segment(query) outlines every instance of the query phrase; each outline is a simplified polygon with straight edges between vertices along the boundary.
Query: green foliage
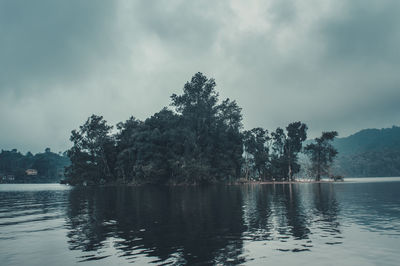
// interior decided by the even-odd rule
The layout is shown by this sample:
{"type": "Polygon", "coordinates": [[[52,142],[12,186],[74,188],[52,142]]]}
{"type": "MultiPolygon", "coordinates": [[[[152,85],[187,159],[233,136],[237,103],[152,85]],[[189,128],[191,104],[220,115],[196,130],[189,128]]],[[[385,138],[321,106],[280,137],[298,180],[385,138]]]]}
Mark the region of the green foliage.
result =
{"type": "Polygon", "coordinates": [[[255,128],[248,131],[243,132],[244,139],[245,161],[245,175],[248,180],[250,173],[254,170],[252,175],[254,175],[261,179],[266,179],[268,175],[269,152],[269,148],[266,146],[266,142],[270,139],[268,135],[268,131],[261,128],[255,128]]]}
{"type": "Polygon", "coordinates": [[[227,99],[219,103],[214,80],[209,78],[200,73],[196,73],[191,80],[185,84],[182,95],[171,95],[173,111],[165,108],[151,117],[142,122],[132,117],[126,121],[117,124],[117,132],[112,136],[111,127],[107,125],[103,118],[95,115],[89,118],[79,131],[72,131],[71,141],[75,144],[68,152],[72,163],[66,172],[72,183],[81,183],[85,182],[98,183],[102,180],[106,181],[119,180],[123,182],[163,184],[168,183],[204,183],[235,179],[240,175],[243,147],[242,143],[241,124],[242,117],[240,108],[235,101],[227,99]]]}
{"type": "Polygon", "coordinates": [[[66,170],[66,175],[72,184],[85,182],[92,183],[99,183],[113,180],[114,174],[113,172],[115,164],[115,141],[111,133],[112,126],[108,126],[102,116],[93,115],[77,130],[73,130],[70,139],[74,145],[67,153],[71,161],[71,165],[66,170]]]}
{"type": "MultiPolygon", "coordinates": [[[[11,182],[21,183],[26,182],[34,183],[43,182],[57,182],[63,178],[64,169],[70,162],[68,158],[65,154],[59,154],[51,152],[49,148],[46,148],[45,152],[34,155],[30,152],[27,152],[25,156],[15,149],[10,151],[2,150],[0,154],[0,183],[3,177],[11,176],[15,179],[11,182]],[[29,176],[25,173],[27,169],[33,169],[37,170],[37,175],[33,176],[29,176]]],[[[8,182],[11,180],[4,180],[8,182]]]]}
{"type": "Polygon", "coordinates": [[[304,123],[298,122],[292,122],[286,128],[286,132],[281,128],[277,128],[269,137],[268,131],[261,128],[255,128],[249,131],[243,131],[244,140],[245,160],[244,170],[246,179],[250,176],[257,179],[266,180],[292,180],[295,173],[299,172],[300,168],[297,156],[302,147],[302,144],[306,138],[307,127],[304,123]]]}
{"type": "Polygon", "coordinates": [[[294,173],[298,172],[297,155],[306,137],[307,126],[299,121],[287,125],[286,132],[279,128],[269,136],[267,130],[257,128],[242,132],[242,118],[241,109],[236,102],[229,99],[219,101],[218,94],[215,89],[216,83],[201,73],[197,73],[185,84],[181,95],[173,94],[171,98],[171,109],[165,108],[144,121],[140,121],[132,117],[126,121],[117,124],[117,133],[111,134],[111,128],[101,116],[92,115],[78,131],[72,131],[71,140],[74,145],[68,152],[72,165],[66,170],[71,183],[99,183],[117,180],[124,183],[179,184],[197,184],[237,180],[244,171],[247,178],[270,179],[291,179],[294,173]]]}
{"type": "Polygon", "coordinates": [[[321,137],[315,139],[315,143],[308,144],[305,148],[305,152],[309,157],[311,161],[312,165],[312,170],[316,176],[316,180],[319,181],[322,175],[329,175],[330,167],[334,159],[338,153],[336,149],[333,147],[332,142],[338,134],[335,130],[330,132],[323,132],[321,137]]]}
{"type": "Polygon", "coordinates": [[[308,128],[305,124],[300,122],[295,122],[291,123],[286,127],[287,133],[286,140],[284,146],[284,161],[287,166],[288,172],[287,176],[289,180],[292,180],[295,173],[299,172],[301,166],[297,163],[298,159],[297,155],[301,151],[302,147],[302,143],[306,140],[307,136],[306,132],[308,128]]]}
{"type": "Polygon", "coordinates": [[[400,176],[400,151],[395,149],[383,149],[381,150],[374,150],[366,152],[350,155],[339,156],[335,162],[334,171],[346,176],[355,177],[383,177],[400,176]]]}
{"type": "Polygon", "coordinates": [[[335,139],[333,144],[340,154],[336,160],[333,167],[333,171],[342,175],[353,177],[377,177],[400,176],[400,127],[394,126],[390,128],[378,129],[366,129],[358,132],[348,137],[335,139]]]}

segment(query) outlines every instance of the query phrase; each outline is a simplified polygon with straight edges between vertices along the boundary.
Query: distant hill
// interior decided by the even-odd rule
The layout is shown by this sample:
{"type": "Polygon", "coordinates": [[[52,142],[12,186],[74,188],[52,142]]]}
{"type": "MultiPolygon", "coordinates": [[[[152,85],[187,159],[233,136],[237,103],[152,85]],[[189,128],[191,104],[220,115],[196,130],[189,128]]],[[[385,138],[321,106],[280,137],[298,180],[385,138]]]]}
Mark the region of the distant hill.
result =
{"type": "Polygon", "coordinates": [[[372,177],[395,176],[400,176],[400,127],[394,126],[392,128],[376,129],[368,129],[362,130],[348,137],[343,138],[339,138],[334,141],[334,146],[339,150],[339,155],[334,168],[335,173],[353,177],[372,177]]]}

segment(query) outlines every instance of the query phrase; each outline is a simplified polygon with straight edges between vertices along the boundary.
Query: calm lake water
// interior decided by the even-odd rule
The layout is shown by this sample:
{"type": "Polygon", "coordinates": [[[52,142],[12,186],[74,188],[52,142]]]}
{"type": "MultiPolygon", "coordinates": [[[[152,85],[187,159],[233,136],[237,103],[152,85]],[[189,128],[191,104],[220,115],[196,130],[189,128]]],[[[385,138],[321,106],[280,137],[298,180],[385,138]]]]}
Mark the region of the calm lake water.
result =
{"type": "Polygon", "coordinates": [[[259,185],[161,188],[157,187],[127,187],[71,188],[67,186],[30,184],[12,185],[0,184],[0,262],[1,266],[12,265],[123,265],[131,263],[144,264],[223,264],[278,265],[400,265],[400,178],[363,179],[348,179],[344,183],[327,184],[259,185]]]}

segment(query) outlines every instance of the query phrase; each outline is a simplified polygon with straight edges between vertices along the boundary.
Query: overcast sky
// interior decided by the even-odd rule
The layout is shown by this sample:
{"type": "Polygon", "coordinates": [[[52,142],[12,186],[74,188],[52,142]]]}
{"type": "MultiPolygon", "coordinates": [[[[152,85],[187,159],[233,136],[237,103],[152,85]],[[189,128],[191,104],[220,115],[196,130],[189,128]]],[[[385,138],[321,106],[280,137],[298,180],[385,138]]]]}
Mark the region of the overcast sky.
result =
{"type": "Polygon", "coordinates": [[[309,125],[309,137],[316,137],[322,130],[337,130],[340,136],[346,136],[364,128],[381,128],[400,124],[400,0],[306,0],[302,1],[274,0],[195,1],[175,0],[112,1],[106,0],[37,0],[33,1],[0,0],[0,148],[37,152],[49,147],[54,151],[62,151],[68,148],[70,131],[80,125],[93,113],[101,115],[112,124],[125,120],[132,115],[142,120],[170,104],[169,96],[173,93],[180,93],[184,84],[197,71],[215,79],[221,98],[235,99],[243,109],[245,128],[260,126],[269,129],[286,126],[289,122],[301,120],[309,125]]]}

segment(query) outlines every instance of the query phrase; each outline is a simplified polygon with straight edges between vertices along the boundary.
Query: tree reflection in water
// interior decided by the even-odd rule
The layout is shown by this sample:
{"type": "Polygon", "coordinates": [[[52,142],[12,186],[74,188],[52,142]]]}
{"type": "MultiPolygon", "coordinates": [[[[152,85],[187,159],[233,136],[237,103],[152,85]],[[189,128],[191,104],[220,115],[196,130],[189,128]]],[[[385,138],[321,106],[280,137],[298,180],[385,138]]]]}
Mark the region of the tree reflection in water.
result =
{"type": "Polygon", "coordinates": [[[315,208],[314,217],[314,223],[317,224],[319,229],[323,232],[322,237],[327,237],[329,241],[325,243],[331,245],[336,244],[340,244],[343,242],[337,240],[333,241],[331,239],[342,239],[340,228],[340,224],[338,220],[339,209],[339,205],[336,199],[333,184],[327,184],[324,185],[320,184],[316,184],[313,187],[314,204],[315,208]]]}
{"type": "MultiPolygon", "coordinates": [[[[118,251],[117,255],[126,257],[128,261],[134,261],[140,254],[156,258],[153,262],[159,263],[167,261],[189,263],[239,263],[243,261],[240,257],[242,246],[241,235],[245,228],[242,221],[242,196],[239,187],[176,187],[170,188],[148,187],[106,187],[94,189],[76,189],[71,191],[68,215],[69,243],[71,249],[79,249],[83,251],[99,251],[106,248],[108,238],[114,238],[113,247],[118,251]]],[[[98,259],[107,256],[98,252],[82,259],[98,259]]]]}
{"type": "MultiPolygon", "coordinates": [[[[75,188],[70,192],[67,223],[69,248],[73,250],[80,250],[85,252],[79,260],[94,260],[116,255],[124,258],[130,262],[135,262],[144,257],[150,257],[153,263],[207,263],[238,264],[246,261],[245,243],[250,241],[265,241],[265,249],[275,249],[283,251],[306,251],[312,249],[313,244],[311,235],[316,234],[321,237],[340,238],[339,223],[337,219],[339,208],[335,198],[334,186],[315,184],[296,184],[294,185],[265,185],[186,187],[123,187],[75,188]]],[[[336,244],[340,241],[327,241],[326,244],[336,244]]]]}

